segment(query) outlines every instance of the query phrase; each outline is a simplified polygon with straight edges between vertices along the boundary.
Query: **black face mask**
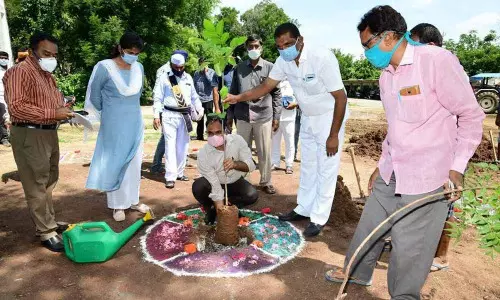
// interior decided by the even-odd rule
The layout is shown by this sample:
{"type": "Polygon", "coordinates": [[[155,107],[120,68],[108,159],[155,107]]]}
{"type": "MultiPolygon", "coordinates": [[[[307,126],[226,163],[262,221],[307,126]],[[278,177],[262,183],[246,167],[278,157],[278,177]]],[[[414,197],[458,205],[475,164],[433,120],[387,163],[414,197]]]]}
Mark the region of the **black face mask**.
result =
{"type": "Polygon", "coordinates": [[[180,70],[172,69],[173,74],[178,77],[180,78],[184,74],[184,70],[178,71],[180,70]]]}

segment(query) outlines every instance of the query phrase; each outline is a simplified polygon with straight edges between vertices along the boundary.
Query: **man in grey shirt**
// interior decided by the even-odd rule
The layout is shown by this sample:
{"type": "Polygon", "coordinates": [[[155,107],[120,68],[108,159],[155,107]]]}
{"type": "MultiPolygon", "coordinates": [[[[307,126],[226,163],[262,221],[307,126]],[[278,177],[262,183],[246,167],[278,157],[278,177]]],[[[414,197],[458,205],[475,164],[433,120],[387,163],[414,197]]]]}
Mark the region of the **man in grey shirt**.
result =
{"type": "MultiPolygon", "coordinates": [[[[261,176],[260,185],[265,192],[269,194],[277,193],[271,183],[271,155],[272,131],[278,130],[281,111],[281,94],[279,88],[275,88],[271,93],[263,97],[246,102],[237,103],[231,106],[228,111],[228,127],[232,128],[233,120],[237,120],[237,133],[244,138],[251,149],[253,139],[255,140],[257,151],[258,161],[258,165],[261,176]]],[[[262,41],[257,35],[250,35],[245,43],[248,53],[250,59],[240,62],[234,70],[233,79],[230,90],[231,94],[236,95],[252,89],[266,80],[274,64],[261,58],[262,48],[262,41]]]]}
{"type": "MultiPolygon", "coordinates": [[[[220,113],[219,101],[218,78],[214,70],[206,66],[200,71],[196,71],[193,76],[193,80],[195,85],[195,88],[199,96],[203,106],[205,116],[209,114],[214,112],[214,107],[216,113],[220,113]]],[[[204,119],[202,118],[197,124],[197,140],[204,140],[204,119]]],[[[201,66],[204,62],[204,58],[200,58],[199,63],[201,66]]]]}

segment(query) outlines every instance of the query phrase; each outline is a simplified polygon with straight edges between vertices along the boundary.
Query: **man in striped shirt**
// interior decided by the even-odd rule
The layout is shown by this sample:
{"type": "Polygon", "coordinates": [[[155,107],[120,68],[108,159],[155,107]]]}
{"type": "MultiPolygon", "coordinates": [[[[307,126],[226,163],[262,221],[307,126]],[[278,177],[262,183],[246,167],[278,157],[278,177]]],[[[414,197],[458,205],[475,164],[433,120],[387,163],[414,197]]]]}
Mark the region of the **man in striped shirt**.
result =
{"type": "Polygon", "coordinates": [[[30,40],[30,55],[26,60],[7,71],[3,79],[6,100],[9,110],[12,124],[11,133],[11,142],[15,159],[27,202],[31,217],[41,238],[42,245],[54,252],[62,252],[64,248],[61,238],[57,233],[58,229],[52,202],[52,192],[58,180],[59,146],[58,142],[57,127],[59,121],[71,119],[74,115],[69,108],[65,107],[63,96],[58,90],[52,73],[58,64],[56,58],[58,51],[57,40],[53,37],[44,33],[35,33],[30,40]]]}

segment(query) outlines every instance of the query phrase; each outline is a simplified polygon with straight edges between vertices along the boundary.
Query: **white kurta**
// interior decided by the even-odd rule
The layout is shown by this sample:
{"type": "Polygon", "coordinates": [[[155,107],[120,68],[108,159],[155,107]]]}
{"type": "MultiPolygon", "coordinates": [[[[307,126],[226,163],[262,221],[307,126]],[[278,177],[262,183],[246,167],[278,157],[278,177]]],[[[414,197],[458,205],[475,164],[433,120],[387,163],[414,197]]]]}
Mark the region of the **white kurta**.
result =
{"type": "MultiPolygon", "coordinates": [[[[181,113],[164,109],[164,106],[175,107],[179,107],[174,97],[169,79],[170,71],[166,71],[159,75],[156,81],[153,93],[154,101],[154,117],[158,119],[161,111],[162,115],[162,128],[165,139],[165,177],[166,181],[174,181],[179,177],[184,176],[184,171],[189,148],[189,142],[190,140],[185,121],[181,113]]],[[[192,77],[188,74],[184,72],[182,78],[176,77],[179,86],[180,86],[182,93],[187,104],[199,112],[199,116],[203,117],[203,108],[195,89],[192,77]]]]}
{"type": "Polygon", "coordinates": [[[345,125],[349,113],[347,107],[343,124],[339,134],[339,148],[337,154],[331,157],[327,157],[326,150],[326,141],[330,132],[335,105],[335,98],[329,93],[334,91],[343,90],[344,88],[337,59],[329,49],[310,49],[303,47],[298,67],[294,61],[288,63],[279,57],[274,65],[269,77],[275,80],[281,81],[288,79],[292,87],[302,113],[300,136],[302,156],[300,182],[297,198],[298,205],[295,209],[296,213],[310,218],[312,222],[323,225],[328,221],[335,193],[336,181],[339,170],[341,153],[344,139],[345,125]]]}

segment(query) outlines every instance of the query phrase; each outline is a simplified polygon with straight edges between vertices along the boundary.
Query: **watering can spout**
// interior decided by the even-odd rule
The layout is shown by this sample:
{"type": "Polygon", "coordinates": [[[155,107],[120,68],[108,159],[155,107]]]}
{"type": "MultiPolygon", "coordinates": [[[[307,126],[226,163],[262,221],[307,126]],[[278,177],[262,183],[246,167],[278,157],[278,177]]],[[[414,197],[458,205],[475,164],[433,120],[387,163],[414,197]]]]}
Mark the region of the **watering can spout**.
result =
{"type": "Polygon", "coordinates": [[[154,216],[151,210],[149,210],[144,217],[138,220],[133,224],[118,234],[119,238],[118,239],[121,248],[136,232],[136,231],[140,229],[144,223],[154,218],[154,216]]]}

